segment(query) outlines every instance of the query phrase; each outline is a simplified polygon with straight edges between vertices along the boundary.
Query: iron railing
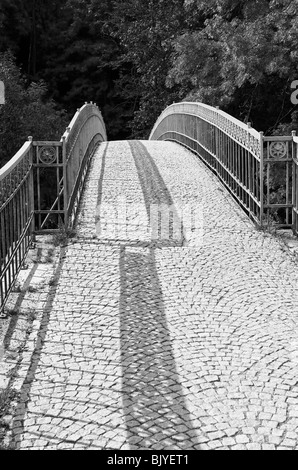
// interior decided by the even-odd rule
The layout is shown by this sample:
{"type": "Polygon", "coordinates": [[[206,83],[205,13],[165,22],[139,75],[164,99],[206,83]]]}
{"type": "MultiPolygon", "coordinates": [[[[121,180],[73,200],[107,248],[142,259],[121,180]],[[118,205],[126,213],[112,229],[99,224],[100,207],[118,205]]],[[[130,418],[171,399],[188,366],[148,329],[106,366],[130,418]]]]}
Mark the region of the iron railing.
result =
{"type": "Polygon", "coordinates": [[[298,235],[298,137],[293,133],[293,161],[292,182],[292,186],[293,190],[292,194],[293,206],[293,229],[296,235],[298,235]]]}
{"type": "Polygon", "coordinates": [[[0,316],[27,254],[34,234],[45,229],[58,229],[61,223],[67,228],[72,227],[75,219],[86,173],[90,159],[95,148],[99,143],[107,139],[105,126],[101,113],[94,103],[86,104],[78,110],[66,131],[59,142],[35,141],[31,138],[9,162],[0,171],[0,316]]]}
{"type": "Polygon", "coordinates": [[[34,157],[33,161],[35,173],[36,215],[36,227],[38,231],[46,229],[57,229],[61,222],[68,227],[72,227],[76,216],[84,182],[90,159],[97,145],[101,142],[107,140],[106,129],[101,113],[96,105],[92,103],[86,103],[82,108],[78,109],[69,126],[59,142],[34,142],[34,157]]]}
{"type": "Polygon", "coordinates": [[[279,227],[294,228],[295,223],[297,231],[298,206],[297,199],[297,164],[297,144],[294,136],[284,137],[264,137],[263,133],[251,128],[250,124],[245,124],[217,108],[200,103],[184,102],[170,105],[158,119],[148,139],[155,140],[171,140],[183,145],[200,156],[200,157],[218,177],[252,219],[259,225],[274,224],[279,227]]]}
{"type": "Polygon", "coordinates": [[[30,137],[29,142],[25,143],[19,151],[0,171],[0,313],[13,287],[16,278],[21,268],[30,246],[31,239],[33,231],[34,215],[34,208],[32,162],[32,141],[30,137]]]}

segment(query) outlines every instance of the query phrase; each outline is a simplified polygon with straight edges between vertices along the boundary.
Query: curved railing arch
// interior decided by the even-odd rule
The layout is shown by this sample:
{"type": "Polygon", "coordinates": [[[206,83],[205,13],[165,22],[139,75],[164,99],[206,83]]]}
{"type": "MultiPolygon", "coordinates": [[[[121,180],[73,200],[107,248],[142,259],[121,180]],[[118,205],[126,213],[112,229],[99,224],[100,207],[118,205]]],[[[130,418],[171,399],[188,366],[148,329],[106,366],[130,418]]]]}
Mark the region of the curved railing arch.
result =
{"type": "Polygon", "coordinates": [[[199,155],[202,160],[212,169],[241,206],[257,224],[262,225],[272,224],[276,227],[291,228],[297,235],[298,229],[298,141],[294,131],[290,136],[265,136],[251,127],[249,123],[245,124],[219,109],[202,103],[184,102],[173,104],[165,109],[156,122],[148,139],[161,140],[171,140],[183,145],[199,155]],[[271,189],[271,180],[279,180],[278,197],[276,191],[271,189]]]}
{"type": "Polygon", "coordinates": [[[198,154],[203,160],[216,174],[237,199],[239,203],[257,223],[262,223],[264,210],[263,203],[263,134],[220,110],[201,103],[183,102],[172,105],[165,109],[155,124],[149,139],[154,140],[170,140],[178,142],[198,154]]]}
{"type": "MultiPolygon", "coordinates": [[[[208,122],[220,130],[245,147],[250,151],[254,152],[257,157],[261,157],[261,149],[262,133],[260,133],[246,124],[219,109],[202,103],[188,102],[182,102],[180,103],[175,103],[166,108],[155,123],[149,138],[156,140],[157,133],[160,139],[162,128],[164,131],[162,134],[166,133],[170,130],[162,127],[162,126],[170,116],[179,115],[186,115],[196,117],[208,122]]],[[[185,121],[185,131],[187,126],[190,122],[185,121]]],[[[179,126],[184,125],[180,121],[179,126]]],[[[188,135],[188,139],[192,136],[188,135]]]]}
{"type": "Polygon", "coordinates": [[[72,226],[76,216],[80,198],[89,162],[95,148],[99,143],[107,140],[107,136],[106,129],[101,112],[94,103],[85,104],[82,108],[78,109],[69,126],[61,139],[64,147],[65,169],[65,204],[66,210],[65,219],[68,225],[72,226]]]}

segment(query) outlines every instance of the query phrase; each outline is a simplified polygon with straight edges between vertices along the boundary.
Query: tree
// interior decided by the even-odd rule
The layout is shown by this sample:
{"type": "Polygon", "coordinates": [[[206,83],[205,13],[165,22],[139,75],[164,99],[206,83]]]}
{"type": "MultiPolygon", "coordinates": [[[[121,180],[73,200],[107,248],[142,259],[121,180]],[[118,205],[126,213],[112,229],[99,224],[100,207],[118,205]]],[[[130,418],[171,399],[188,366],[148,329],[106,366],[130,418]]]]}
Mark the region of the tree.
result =
{"type": "Polygon", "coordinates": [[[147,137],[157,117],[164,108],[178,98],[177,87],[166,88],[165,83],[170,63],[170,54],[172,50],[172,40],[183,25],[184,17],[183,0],[128,0],[124,1],[114,0],[113,5],[113,15],[111,20],[112,34],[119,40],[123,50],[121,60],[126,66],[125,74],[117,81],[121,89],[122,96],[132,104],[134,108],[133,118],[131,123],[132,137],[147,137]]]}
{"type": "Polygon", "coordinates": [[[0,25],[1,29],[0,46],[0,52],[11,50],[29,81],[38,81],[42,79],[47,83],[48,93],[62,108],[66,108],[70,116],[86,101],[96,101],[103,113],[106,122],[110,124],[109,138],[126,137],[126,117],[127,112],[122,105],[124,100],[115,90],[115,82],[119,75],[119,68],[113,64],[118,54],[119,43],[104,29],[103,18],[108,18],[111,2],[98,1],[96,19],[90,9],[91,1],[69,0],[53,0],[49,2],[45,0],[1,0],[0,11],[0,25]]]}
{"type": "Polygon", "coordinates": [[[60,140],[68,120],[65,112],[57,110],[54,101],[46,99],[47,89],[43,81],[33,82],[28,86],[26,81],[22,74],[20,68],[15,64],[15,59],[11,53],[0,53],[0,80],[4,82],[5,88],[5,104],[0,106],[0,166],[3,166],[17,151],[23,144],[30,134],[37,140],[60,140]]]}
{"type": "Polygon", "coordinates": [[[108,128],[109,138],[147,137],[158,115],[168,104],[185,99],[217,105],[244,121],[251,121],[254,127],[270,133],[280,124],[287,123],[294,109],[290,101],[291,81],[297,79],[298,20],[296,15],[298,0],[51,0],[0,0],[0,52],[11,49],[29,82],[43,79],[47,84],[49,95],[71,114],[85,101],[95,101],[101,109],[108,128]]]}
{"type": "MultiPolygon", "coordinates": [[[[290,115],[293,109],[290,99],[290,84],[297,76],[297,1],[281,0],[249,0],[238,2],[231,0],[214,0],[209,3],[209,8],[203,11],[207,19],[195,30],[187,28],[185,33],[174,39],[173,43],[175,50],[172,56],[172,64],[167,80],[168,86],[179,85],[185,99],[204,102],[213,105],[218,105],[243,121],[251,121],[256,128],[270,133],[276,126],[290,115]]],[[[202,15],[202,10],[194,0],[188,0],[188,6],[197,16],[202,15]]],[[[205,2],[200,3],[201,7],[205,2]]]]}

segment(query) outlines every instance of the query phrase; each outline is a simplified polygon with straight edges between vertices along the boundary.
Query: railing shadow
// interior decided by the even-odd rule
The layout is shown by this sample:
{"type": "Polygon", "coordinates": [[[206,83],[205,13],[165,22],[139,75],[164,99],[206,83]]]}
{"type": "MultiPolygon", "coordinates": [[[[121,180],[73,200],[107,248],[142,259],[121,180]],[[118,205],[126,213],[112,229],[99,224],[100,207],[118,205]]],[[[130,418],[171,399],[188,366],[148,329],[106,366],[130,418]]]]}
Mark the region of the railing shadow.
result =
{"type": "MultiPolygon", "coordinates": [[[[31,269],[29,274],[23,286],[23,291],[17,296],[17,300],[14,306],[14,311],[19,312],[26,295],[26,291],[30,284],[36,272],[38,267],[38,263],[40,262],[42,254],[42,249],[38,247],[35,263],[31,269]]],[[[18,313],[17,315],[12,316],[5,336],[3,342],[5,350],[8,349],[15,330],[17,326],[18,318],[18,313]]]]}
{"type": "Polygon", "coordinates": [[[121,290],[120,302],[121,358],[123,371],[122,380],[123,406],[127,429],[128,444],[134,448],[151,449],[184,449],[199,448],[196,439],[196,434],[193,428],[177,372],[164,306],[162,293],[157,274],[154,249],[122,247],[120,258],[121,290]]]}
{"type": "Polygon", "coordinates": [[[61,248],[60,261],[56,269],[53,277],[56,281],[50,286],[46,304],[44,308],[36,343],[27,372],[20,391],[17,408],[14,414],[15,418],[12,427],[13,433],[10,445],[16,450],[20,450],[21,442],[21,438],[24,428],[24,420],[26,415],[28,402],[30,401],[30,396],[31,388],[35,379],[36,372],[39,365],[42,352],[47,333],[52,309],[65,259],[66,248],[61,248]],[[14,429],[18,429],[18,433],[15,433],[14,429]]]}
{"type": "MultiPolygon", "coordinates": [[[[167,321],[162,292],[156,267],[155,250],[152,246],[146,247],[131,247],[128,242],[127,246],[122,246],[120,254],[120,275],[121,285],[120,306],[121,356],[123,372],[122,381],[123,406],[128,436],[128,443],[132,448],[153,449],[199,449],[197,439],[185,401],[177,370],[167,321]]],[[[138,142],[131,142],[130,146],[139,176],[148,215],[150,211],[150,204],[164,204],[173,205],[173,200],[152,158],[143,145],[138,142]]],[[[180,242],[175,246],[181,246],[180,242]]]]}

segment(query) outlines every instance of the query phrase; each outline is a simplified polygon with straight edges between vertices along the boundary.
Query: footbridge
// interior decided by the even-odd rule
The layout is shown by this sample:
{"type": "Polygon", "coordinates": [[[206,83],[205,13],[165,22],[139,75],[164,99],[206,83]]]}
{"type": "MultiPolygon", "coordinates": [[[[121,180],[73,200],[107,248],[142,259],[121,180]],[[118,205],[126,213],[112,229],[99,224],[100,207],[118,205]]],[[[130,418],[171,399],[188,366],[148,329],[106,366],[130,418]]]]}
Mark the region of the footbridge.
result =
{"type": "MultiPolygon", "coordinates": [[[[79,109],[59,142],[37,142],[30,138],[11,161],[0,171],[0,282],[2,322],[9,322],[1,353],[0,387],[16,393],[5,443],[16,449],[116,449],[129,450],[296,449],[298,444],[298,412],[297,257],[280,236],[272,235],[273,228],[291,232],[294,245],[298,229],[298,140],[296,136],[267,137],[218,109],[199,103],[183,102],[169,106],[158,119],[148,140],[109,142],[101,114],[96,104],[88,103],[79,109]],[[16,280],[28,262],[29,249],[38,250],[38,241],[49,234],[61,242],[53,277],[37,291],[15,293],[16,280]],[[26,298],[26,305],[33,316],[22,347],[14,351],[19,319],[7,316],[7,306],[14,294],[19,304],[26,298]]],[[[33,277],[34,263],[26,282],[33,277]]]]}

